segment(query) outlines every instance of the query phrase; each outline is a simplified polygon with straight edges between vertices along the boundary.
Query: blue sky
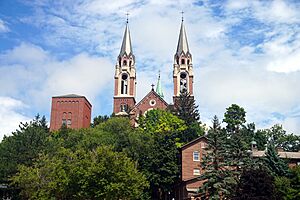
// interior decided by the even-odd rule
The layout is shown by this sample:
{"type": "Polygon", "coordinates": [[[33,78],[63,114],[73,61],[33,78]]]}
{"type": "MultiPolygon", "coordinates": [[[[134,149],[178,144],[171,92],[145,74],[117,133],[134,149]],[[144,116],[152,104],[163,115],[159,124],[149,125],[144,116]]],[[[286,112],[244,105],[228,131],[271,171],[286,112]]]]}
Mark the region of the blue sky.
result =
{"type": "Polygon", "coordinates": [[[112,113],[114,67],[121,44],[126,20],[126,12],[130,12],[129,23],[134,53],[136,57],[137,77],[137,101],[151,90],[151,84],[156,82],[158,72],[160,69],[166,101],[171,103],[173,94],[172,75],[173,58],[176,48],[181,19],[180,11],[184,10],[184,15],[190,49],[193,56],[195,96],[203,121],[209,125],[212,117],[216,114],[222,120],[225,108],[235,102],[246,109],[248,122],[255,122],[258,128],[268,128],[277,123],[282,124],[289,132],[300,133],[300,2],[296,0],[256,1],[257,0],[199,1],[187,0],[183,1],[169,0],[115,0],[111,1],[93,0],[2,0],[0,4],[0,140],[4,134],[8,135],[17,128],[20,121],[30,120],[38,113],[46,116],[50,120],[51,96],[74,93],[84,95],[90,100],[93,106],[93,116],[112,113]]]}

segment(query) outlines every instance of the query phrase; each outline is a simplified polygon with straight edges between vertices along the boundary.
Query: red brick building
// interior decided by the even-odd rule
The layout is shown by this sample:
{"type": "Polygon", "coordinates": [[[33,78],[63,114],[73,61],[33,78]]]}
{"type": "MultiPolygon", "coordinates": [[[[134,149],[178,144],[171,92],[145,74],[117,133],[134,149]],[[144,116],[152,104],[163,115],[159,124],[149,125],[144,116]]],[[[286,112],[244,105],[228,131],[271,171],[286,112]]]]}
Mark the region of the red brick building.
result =
{"type": "Polygon", "coordinates": [[[199,188],[200,187],[201,187],[204,181],[198,181],[200,180],[196,179],[204,173],[201,166],[201,163],[205,154],[205,150],[207,143],[207,139],[204,137],[200,137],[182,146],[181,151],[180,157],[181,163],[181,180],[180,184],[176,187],[175,191],[176,200],[179,200],[190,199],[193,197],[197,197],[197,192],[199,188]]]}
{"type": "MultiPolygon", "coordinates": [[[[113,112],[117,115],[126,115],[130,114],[133,122],[141,115],[145,114],[148,110],[155,109],[166,109],[169,104],[165,102],[160,81],[160,74],[158,80],[156,90],[152,89],[140,102],[136,104],[136,88],[137,84],[136,79],[136,72],[135,57],[132,50],[131,39],[130,33],[127,21],[122,44],[117,60],[115,68],[114,85],[114,97],[113,112]]],[[[193,73],[192,56],[189,50],[188,42],[184,24],[182,20],[176,52],[174,56],[173,73],[173,79],[174,91],[173,98],[174,102],[179,96],[181,91],[185,91],[189,92],[193,99],[193,73]]]]}
{"type": "Polygon", "coordinates": [[[67,127],[75,129],[86,128],[90,126],[91,120],[91,110],[92,106],[88,100],[83,96],[75,95],[76,94],[72,94],[68,95],[58,96],[52,97],[51,117],[50,124],[50,131],[57,130],[61,128],[62,124],[65,124],[67,127]]]}

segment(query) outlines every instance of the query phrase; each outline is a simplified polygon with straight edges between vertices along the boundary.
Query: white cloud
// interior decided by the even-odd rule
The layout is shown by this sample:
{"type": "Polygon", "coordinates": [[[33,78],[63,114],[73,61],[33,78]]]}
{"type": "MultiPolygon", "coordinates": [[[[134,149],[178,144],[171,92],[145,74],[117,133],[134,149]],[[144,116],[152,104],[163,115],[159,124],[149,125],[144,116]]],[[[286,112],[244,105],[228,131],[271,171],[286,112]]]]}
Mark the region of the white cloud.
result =
{"type": "Polygon", "coordinates": [[[0,33],[2,33],[9,32],[9,28],[8,27],[3,20],[0,19],[0,33]]]}
{"type": "Polygon", "coordinates": [[[6,97],[0,96],[0,141],[2,140],[4,135],[8,136],[12,134],[11,133],[17,129],[20,122],[24,122],[29,121],[29,118],[25,115],[24,115],[19,111],[21,110],[25,107],[26,107],[22,101],[8,97],[6,97]]]}
{"type": "Polygon", "coordinates": [[[107,59],[100,57],[92,56],[84,53],[75,55],[69,59],[61,60],[57,59],[49,53],[43,50],[42,48],[31,44],[23,43],[11,50],[6,52],[0,56],[2,63],[0,60],[0,95],[20,98],[33,110],[37,113],[48,113],[50,109],[51,96],[73,93],[84,95],[93,103],[97,95],[98,95],[105,90],[107,86],[112,84],[113,71],[114,69],[113,64],[107,59]]]}
{"type": "Polygon", "coordinates": [[[20,20],[25,23],[34,24],[37,28],[42,27],[43,48],[29,43],[23,43],[15,48],[0,55],[0,95],[19,97],[29,105],[33,105],[43,112],[49,112],[50,96],[68,93],[77,93],[85,95],[94,102],[106,98],[108,103],[112,101],[112,95],[107,88],[113,88],[113,79],[114,63],[118,54],[122,39],[125,23],[125,12],[130,11],[130,31],[136,58],[137,76],[137,100],[141,99],[151,89],[150,85],[157,82],[157,72],[161,69],[163,86],[167,102],[171,102],[173,93],[172,76],[173,58],[176,48],[180,24],[180,11],[185,10],[185,21],[190,49],[193,55],[193,61],[195,73],[195,95],[203,120],[208,122],[215,114],[222,117],[226,107],[233,103],[238,103],[246,109],[249,121],[254,121],[259,128],[266,128],[276,123],[283,123],[286,128],[294,132],[300,133],[300,129],[297,125],[299,117],[291,114],[300,103],[300,93],[298,85],[300,85],[300,61],[299,4],[282,1],[258,1],[254,0],[242,1],[229,1],[225,4],[208,1],[203,1],[203,5],[195,5],[196,1],[134,1],[130,0],[113,2],[90,0],[92,1],[70,1],[56,2],[50,5],[37,1],[34,7],[37,11],[31,16],[20,20]],[[72,48],[72,52],[77,52],[68,58],[60,59],[55,58],[56,53],[45,50],[48,45],[66,53],[65,49],[72,48]],[[281,114],[284,118],[277,118],[274,113],[281,114]],[[33,102],[28,104],[28,99],[33,102]]]}

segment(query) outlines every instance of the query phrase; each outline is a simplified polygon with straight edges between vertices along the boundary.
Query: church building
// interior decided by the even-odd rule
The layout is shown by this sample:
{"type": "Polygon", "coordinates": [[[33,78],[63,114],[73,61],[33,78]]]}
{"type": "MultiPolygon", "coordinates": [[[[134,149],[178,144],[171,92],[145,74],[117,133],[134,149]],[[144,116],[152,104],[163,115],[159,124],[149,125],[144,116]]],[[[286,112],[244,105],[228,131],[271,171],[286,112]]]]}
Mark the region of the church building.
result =
{"type": "MultiPolygon", "coordinates": [[[[127,19],[122,45],[120,52],[117,58],[115,69],[114,83],[113,112],[117,115],[130,115],[130,117],[134,122],[140,116],[145,114],[148,111],[154,109],[166,109],[169,105],[164,99],[161,85],[160,74],[157,82],[156,91],[153,84],[151,90],[141,101],[137,103],[135,98],[136,96],[136,89],[137,85],[136,78],[137,77],[136,70],[135,56],[132,49],[131,39],[129,27],[127,19]]],[[[182,19],[179,36],[177,47],[174,57],[173,72],[173,83],[174,87],[173,104],[176,103],[176,99],[179,98],[181,92],[186,91],[193,97],[193,73],[192,56],[189,50],[188,42],[183,19],[182,19]]]]}

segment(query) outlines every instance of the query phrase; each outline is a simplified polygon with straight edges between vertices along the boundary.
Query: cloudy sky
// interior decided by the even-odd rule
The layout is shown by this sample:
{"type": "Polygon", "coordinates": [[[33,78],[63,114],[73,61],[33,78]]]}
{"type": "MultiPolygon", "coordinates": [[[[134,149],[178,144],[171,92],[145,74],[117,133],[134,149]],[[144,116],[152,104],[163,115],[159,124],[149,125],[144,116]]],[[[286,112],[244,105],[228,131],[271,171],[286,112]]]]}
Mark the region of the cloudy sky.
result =
{"type": "Polygon", "coordinates": [[[129,22],[134,53],[136,57],[137,77],[137,98],[138,102],[151,88],[151,84],[156,82],[158,71],[161,70],[162,82],[166,100],[169,104],[172,99],[172,65],[177,43],[181,19],[181,13],[183,9],[190,50],[193,56],[195,95],[200,110],[202,121],[209,123],[214,114],[222,119],[225,108],[235,102],[246,109],[248,122],[255,122],[258,128],[267,128],[277,123],[283,124],[284,128],[290,132],[300,133],[300,1],[284,0],[267,1],[243,0],[198,0],[142,0],[138,1],[127,0],[0,0],[0,141],[4,134],[8,135],[17,128],[20,121],[30,120],[38,113],[46,116],[49,122],[52,96],[73,93],[87,96],[93,106],[93,116],[112,113],[114,67],[121,44],[124,31],[127,11],[130,13],[129,22]]]}

